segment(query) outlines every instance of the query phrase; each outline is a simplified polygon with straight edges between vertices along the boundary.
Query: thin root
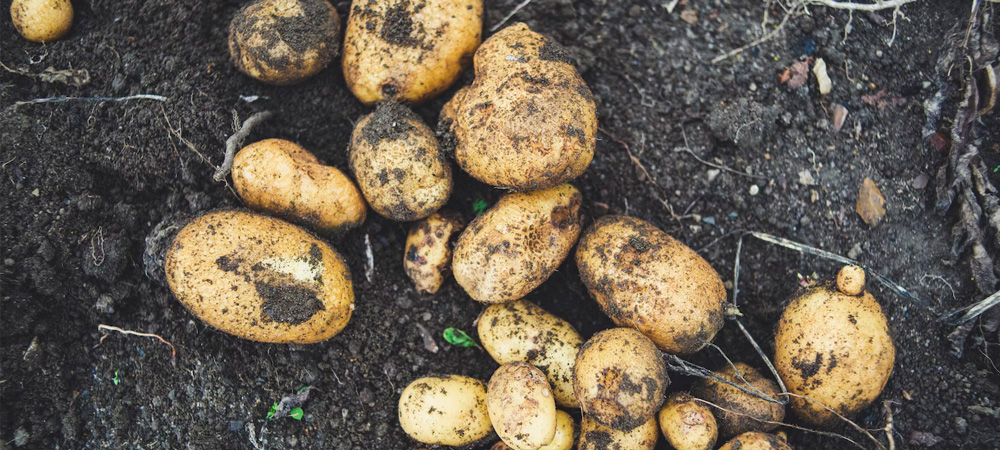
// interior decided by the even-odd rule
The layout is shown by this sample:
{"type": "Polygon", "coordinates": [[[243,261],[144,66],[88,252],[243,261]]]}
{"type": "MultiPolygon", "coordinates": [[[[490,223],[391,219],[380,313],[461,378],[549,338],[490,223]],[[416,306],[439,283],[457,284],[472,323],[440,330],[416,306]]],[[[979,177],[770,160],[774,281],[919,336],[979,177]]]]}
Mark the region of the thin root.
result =
{"type": "Polygon", "coordinates": [[[213,177],[216,182],[220,182],[225,180],[231,170],[236,151],[241,147],[243,142],[256,125],[272,116],[270,110],[256,113],[243,122],[242,126],[226,141],[226,150],[223,164],[218,168],[213,177]]]}
{"type": "MultiPolygon", "coordinates": [[[[173,344],[157,334],[146,333],[127,330],[118,327],[101,324],[97,327],[99,331],[115,331],[127,335],[131,335],[155,338],[170,346],[172,354],[171,357],[171,363],[174,368],[176,368],[176,349],[173,344]]],[[[94,347],[101,345],[105,339],[110,335],[104,333],[96,346],[94,347]]]]}

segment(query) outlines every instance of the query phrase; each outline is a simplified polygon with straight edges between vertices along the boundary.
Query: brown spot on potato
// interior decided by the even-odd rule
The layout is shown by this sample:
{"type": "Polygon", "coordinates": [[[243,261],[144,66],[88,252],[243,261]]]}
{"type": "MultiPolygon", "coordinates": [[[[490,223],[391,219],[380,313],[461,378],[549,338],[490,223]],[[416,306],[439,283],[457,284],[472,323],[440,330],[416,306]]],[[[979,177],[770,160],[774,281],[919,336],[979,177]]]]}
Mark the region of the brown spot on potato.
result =
{"type": "Polygon", "coordinates": [[[255,287],[259,295],[265,300],[262,304],[261,319],[267,321],[272,321],[296,325],[306,322],[314,315],[325,308],[318,298],[315,291],[305,287],[281,283],[256,282],[255,287]]]}

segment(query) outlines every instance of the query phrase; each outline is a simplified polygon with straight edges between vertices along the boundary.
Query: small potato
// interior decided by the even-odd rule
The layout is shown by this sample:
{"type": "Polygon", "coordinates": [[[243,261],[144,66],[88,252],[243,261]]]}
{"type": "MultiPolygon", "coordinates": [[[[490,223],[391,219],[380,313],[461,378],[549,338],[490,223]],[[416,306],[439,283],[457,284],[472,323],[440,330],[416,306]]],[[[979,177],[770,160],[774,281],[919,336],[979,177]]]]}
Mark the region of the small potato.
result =
{"type": "Polygon", "coordinates": [[[375,112],[361,119],[353,130],[349,151],[350,165],[367,200],[374,210],[382,216],[398,221],[411,221],[428,217],[439,209],[448,201],[452,187],[451,167],[439,146],[433,131],[405,106],[392,101],[379,103],[375,112]]]}
{"type": "Polygon", "coordinates": [[[403,263],[406,274],[414,283],[418,291],[432,294],[437,292],[443,283],[445,278],[450,271],[452,252],[450,244],[451,238],[464,228],[464,222],[459,214],[449,211],[437,213],[416,223],[411,227],[406,242],[406,249],[403,263]]]}
{"type": "MultiPolygon", "coordinates": [[[[730,385],[710,379],[705,379],[693,384],[691,392],[694,396],[724,408],[718,411],[718,421],[720,434],[727,437],[750,431],[771,431],[778,425],[762,421],[780,422],[785,416],[784,405],[759,398],[730,385]]],[[[740,361],[714,372],[720,377],[748,389],[747,383],[760,394],[780,401],[780,391],[775,382],[763,376],[753,368],[740,361]]]]}
{"type": "Polygon", "coordinates": [[[293,222],[332,234],[339,234],[363,224],[366,216],[366,205],[360,192],[351,180],[336,168],[320,164],[314,155],[292,142],[280,139],[266,139],[249,145],[240,150],[234,158],[232,174],[235,189],[249,208],[282,217],[293,222]]]}
{"type": "Polygon", "coordinates": [[[13,23],[18,32],[26,39],[34,42],[45,43],[57,40],[67,35],[71,28],[74,15],[74,11],[70,0],[12,0],[10,12],[13,23]]]}
{"type": "MultiPolygon", "coordinates": [[[[564,411],[557,410],[556,415],[556,431],[552,442],[539,448],[539,450],[571,450],[575,442],[576,424],[572,417],[564,411]]],[[[511,450],[513,449],[502,441],[493,444],[492,450],[511,450]]]]}
{"type": "Polygon", "coordinates": [[[399,402],[399,419],[402,429],[412,438],[422,443],[435,445],[464,446],[474,444],[490,436],[493,430],[487,408],[487,396],[484,383],[476,379],[457,375],[445,375],[420,378],[410,383],[402,392],[399,402]]]}
{"type": "Polygon", "coordinates": [[[661,430],[664,436],[672,447],[677,450],[710,450],[714,448],[718,437],[718,427],[714,416],[709,407],[697,402],[688,392],[676,392],[669,396],[666,403],[659,413],[658,417],[661,430]]]}
{"type": "Polygon", "coordinates": [[[556,403],[561,407],[578,408],[579,403],[573,390],[572,373],[576,358],[583,341],[579,333],[568,322],[525,300],[489,305],[478,318],[478,333],[483,347],[500,364],[519,362],[529,363],[545,372],[553,389],[556,403]]]}
{"type": "Polygon", "coordinates": [[[518,362],[502,365],[491,378],[487,390],[487,406],[491,422],[502,441],[515,450],[537,450],[551,442],[555,436],[557,419],[553,393],[544,373],[530,364],[518,362]]]}
{"type": "Polygon", "coordinates": [[[640,425],[628,431],[624,431],[607,427],[591,417],[584,414],[581,424],[581,429],[578,450],[651,450],[655,448],[659,436],[656,419],[652,418],[640,425]]]}
{"type": "Polygon", "coordinates": [[[697,253],[647,222],[627,216],[603,216],[584,232],[576,252],[576,261],[583,282],[606,314],[619,326],[634,327],[654,341],[660,349],[672,354],[690,354],[698,351],[711,341],[724,324],[725,288],[717,272],[697,253]]]}
{"type": "Polygon", "coordinates": [[[185,307],[209,325],[235,336],[261,342],[284,343],[314,343],[328,339],[341,331],[347,324],[354,308],[354,294],[349,270],[339,254],[328,245],[302,229],[277,219],[242,211],[219,211],[200,216],[183,227],[174,238],[165,257],[166,279],[173,293],[185,307]]]}
{"type": "Polygon", "coordinates": [[[240,71],[262,82],[280,85],[296,83],[311,77],[325,68],[337,54],[339,47],[340,21],[336,10],[327,0],[258,0],[241,9],[230,22],[228,46],[232,61],[240,71]]]}
{"type": "Polygon", "coordinates": [[[793,450],[785,441],[774,435],[757,432],[746,432],[734,438],[722,446],[719,450],[793,450]]]}
{"type": "Polygon", "coordinates": [[[559,266],[572,248],[581,230],[581,218],[579,210],[582,199],[580,192],[571,185],[566,184],[545,190],[506,194],[495,206],[474,220],[458,239],[453,260],[453,270],[456,280],[473,299],[485,303],[497,303],[520,299],[544,282],[559,266]]]}
{"type": "Polygon", "coordinates": [[[482,0],[370,0],[353,2],[345,33],[343,65],[344,76],[348,86],[358,99],[368,104],[387,99],[411,103],[420,103],[442,93],[457,80],[463,70],[471,64],[473,54],[481,42],[483,6],[482,0]]]}
{"type": "Polygon", "coordinates": [[[669,383],[665,365],[659,351],[653,343],[641,333],[631,328],[613,328],[596,334],[584,344],[576,359],[573,378],[574,388],[583,413],[602,424],[617,430],[630,430],[654,418],[663,403],[665,389],[669,383]]]}

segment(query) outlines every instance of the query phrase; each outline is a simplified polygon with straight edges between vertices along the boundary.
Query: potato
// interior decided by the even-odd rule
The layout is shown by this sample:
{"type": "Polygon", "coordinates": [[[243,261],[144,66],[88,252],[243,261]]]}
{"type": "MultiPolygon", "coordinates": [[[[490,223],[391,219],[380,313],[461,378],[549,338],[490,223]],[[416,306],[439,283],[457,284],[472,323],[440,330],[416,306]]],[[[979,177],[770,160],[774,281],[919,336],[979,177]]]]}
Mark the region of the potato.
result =
{"type": "Polygon", "coordinates": [[[578,450],[651,450],[655,448],[659,435],[655,418],[651,418],[643,424],[628,431],[619,430],[607,427],[590,416],[584,415],[581,424],[581,429],[578,450]]]}
{"type": "Polygon", "coordinates": [[[476,379],[457,375],[445,375],[420,378],[410,383],[402,392],[399,402],[399,419],[401,427],[412,438],[425,444],[459,446],[471,445],[486,439],[493,431],[486,404],[487,393],[484,383],[476,379]]]}
{"type": "Polygon", "coordinates": [[[455,143],[454,156],[460,167],[475,178],[493,186],[517,190],[545,189],[561,184],[582,174],[593,158],[597,129],[596,106],[591,92],[570,62],[566,51],[558,44],[532,31],[523,22],[505,28],[491,37],[475,52],[475,82],[458,97],[445,117],[453,120],[441,127],[451,133],[455,143]]]}
{"type": "Polygon", "coordinates": [[[253,209],[282,217],[293,222],[332,234],[339,234],[361,225],[365,221],[367,207],[359,190],[347,176],[334,167],[322,165],[313,154],[292,142],[280,139],[267,139],[249,145],[240,150],[234,158],[232,174],[235,189],[247,206],[253,209]]]}
{"type": "Polygon", "coordinates": [[[576,261],[583,282],[606,314],[618,325],[636,328],[655,342],[660,349],[672,354],[688,354],[698,351],[711,341],[723,325],[726,291],[718,274],[702,257],[686,246],[647,222],[627,216],[603,216],[584,232],[576,252],[576,261]]]}
{"type": "Polygon", "coordinates": [[[337,54],[339,47],[340,19],[335,8],[326,0],[258,0],[242,8],[230,22],[228,45],[231,58],[235,66],[242,72],[262,82],[280,85],[290,84],[302,81],[313,76],[325,68],[337,54]]]}
{"type": "Polygon", "coordinates": [[[617,430],[630,430],[645,423],[655,416],[663,402],[665,389],[669,383],[665,365],[660,353],[652,342],[640,332],[630,328],[613,328],[596,334],[584,344],[576,359],[573,375],[574,388],[583,413],[604,425],[617,430]]]}
{"type": "Polygon", "coordinates": [[[793,299],[786,308],[778,324],[775,340],[775,365],[781,378],[790,392],[810,399],[794,396],[790,398],[790,409],[800,418],[815,425],[830,426],[837,422],[836,415],[825,409],[823,405],[844,416],[851,415],[866,407],[878,397],[892,373],[895,357],[895,348],[888,332],[887,320],[875,298],[864,289],[864,273],[853,268],[847,268],[838,279],[838,285],[846,286],[847,292],[838,291],[834,286],[826,285],[810,289],[793,299]]]}
{"type": "Polygon", "coordinates": [[[453,236],[464,228],[465,224],[460,215],[451,211],[437,213],[416,223],[411,227],[406,242],[406,249],[403,263],[406,274],[414,283],[418,291],[432,294],[438,291],[450,270],[452,253],[450,241],[453,236]]]}
{"type": "Polygon", "coordinates": [[[515,450],[537,450],[542,446],[551,442],[555,435],[557,422],[554,397],[544,373],[537,368],[527,363],[517,362],[502,365],[491,378],[487,390],[487,406],[491,422],[502,441],[515,450]]]}
{"type": "Polygon", "coordinates": [[[572,374],[577,354],[583,343],[581,336],[568,322],[525,300],[489,305],[478,318],[478,333],[483,347],[500,364],[519,362],[530,363],[545,373],[553,389],[556,403],[561,407],[578,408],[579,403],[573,390],[572,374]]]}
{"type": "MultiPolygon", "coordinates": [[[[691,393],[695,396],[723,408],[717,412],[719,431],[723,436],[732,436],[751,431],[771,431],[778,425],[762,421],[780,422],[785,416],[784,405],[759,398],[730,385],[711,379],[705,379],[697,382],[692,386],[691,393]]],[[[773,399],[780,400],[781,392],[775,382],[763,376],[753,368],[740,361],[714,372],[719,377],[773,399]]]]}
{"type": "Polygon", "coordinates": [[[261,342],[284,343],[314,343],[328,339],[341,331],[347,324],[354,308],[354,294],[349,270],[340,255],[328,245],[301,228],[277,219],[242,211],[217,211],[195,218],[181,229],[170,244],[165,259],[165,273],[170,289],[185,307],[209,325],[235,336],[261,342]]]}
{"type": "Polygon", "coordinates": [[[353,2],[345,33],[343,65],[344,76],[348,86],[358,99],[368,104],[387,99],[419,104],[443,92],[457,80],[463,70],[471,64],[473,54],[481,42],[483,5],[481,0],[443,0],[425,1],[370,0],[353,2]]]}
{"type": "Polygon", "coordinates": [[[576,423],[569,413],[561,410],[556,411],[556,431],[553,440],[548,444],[542,446],[539,450],[571,450],[575,441],[576,427],[576,423]]]}
{"type": "Polygon", "coordinates": [[[500,199],[495,206],[474,220],[458,239],[453,258],[453,270],[456,280],[474,300],[486,303],[496,303],[520,299],[550,277],[565,258],[576,241],[581,229],[580,205],[583,198],[573,185],[565,184],[545,190],[507,194],[500,199]]]}
{"type": "Polygon", "coordinates": [[[426,218],[438,210],[448,201],[452,187],[451,167],[439,146],[433,131],[406,107],[393,101],[388,101],[379,104],[375,111],[361,119],[354,128],[349,149],[350,164],[364,195],[374,210],[382,216],[398,221],[410,221],[426,218]]]}
{"type": "Polygon", "coordinates": [[[757,432],[746,432],[734,438],[718,449],[721,450],[792,450],[792,448],[783,440],[774,435],[757,432]]]}
{"type": "Polygon", "coordinates": [[[70,0],[13,0],[10,9],[11,17],[16,30],[26,39],[34,42],[45,43],[57,40],[67,35],[71,28],[74,15],[74,11],[70,0]]]}
{"type": "Polygon", "coordinates": [[[660,428],[662,433],[672,447],[677,450],[710,450],[714,448],[718,435],[718,427],[714,416],[708,406],[698,403],[688,392],[675,392],[669,396],[666,403],[658,415],[660,428]]]}

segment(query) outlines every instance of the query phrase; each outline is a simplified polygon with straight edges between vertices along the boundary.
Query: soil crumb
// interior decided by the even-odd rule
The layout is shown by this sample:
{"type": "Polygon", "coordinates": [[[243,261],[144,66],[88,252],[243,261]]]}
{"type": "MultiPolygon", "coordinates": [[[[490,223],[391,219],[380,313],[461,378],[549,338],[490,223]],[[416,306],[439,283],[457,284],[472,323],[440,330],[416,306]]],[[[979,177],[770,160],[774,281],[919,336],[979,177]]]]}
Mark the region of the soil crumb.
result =
{"type": "Polygon", "coordinates": [[[375,146],[383,139],[390,140],[405,139],[414,128],[407,120],[420,120],[413,112],[399,103],[390,100],[379,103],[376,110],[362,130],[362,136],[370,145],[375,146]]]}
{"type": "Polygon", "coordinates": [[[316,313],[326,309],[317,297],[315,292],[307,288],[286,284],[273,284],[265,282],[256,282],[255,286],[259,295],[265,299],[262,308],[262,319],[266,321],[274,321],[296,325],[307,321],[316,313]]]}

